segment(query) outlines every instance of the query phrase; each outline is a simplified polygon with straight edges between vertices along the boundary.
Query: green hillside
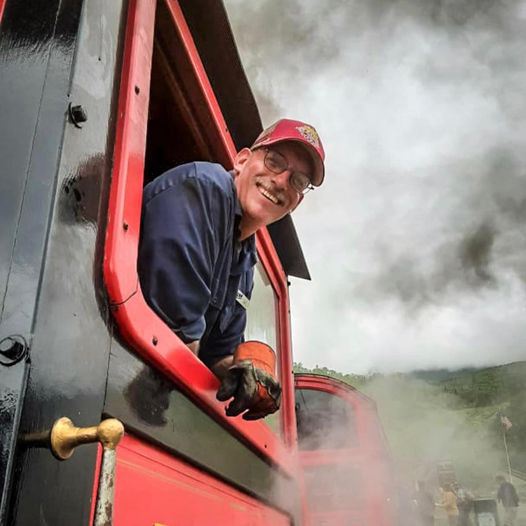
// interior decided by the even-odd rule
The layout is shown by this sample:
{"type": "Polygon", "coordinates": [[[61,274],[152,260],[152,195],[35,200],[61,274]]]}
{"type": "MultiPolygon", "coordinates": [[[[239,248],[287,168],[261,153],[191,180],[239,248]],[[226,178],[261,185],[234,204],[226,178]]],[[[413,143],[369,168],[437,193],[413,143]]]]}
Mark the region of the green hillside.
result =
{"type": "Polygon", "coordinates": [[[354,387],[359,388],[365,384],[371,376],[366,376],[349,373],[341,373],[334,370],[323,367],[316,366],[315,368],[311,369],[304,367],[302,363],[293,363],[293,371],[296,373],[304,373],[325,375],[344,382],[354,387]]]}
{"type": "Polygon", "coordinates": [[[516,362],[516,363],[466,372],[460,372],[448,378],[438,382],[448,392],[455,394],[466,406],[475,407],[498,403],[507,404],[516,396],[524,392],[526,385],[526,362],[516,362]]]}

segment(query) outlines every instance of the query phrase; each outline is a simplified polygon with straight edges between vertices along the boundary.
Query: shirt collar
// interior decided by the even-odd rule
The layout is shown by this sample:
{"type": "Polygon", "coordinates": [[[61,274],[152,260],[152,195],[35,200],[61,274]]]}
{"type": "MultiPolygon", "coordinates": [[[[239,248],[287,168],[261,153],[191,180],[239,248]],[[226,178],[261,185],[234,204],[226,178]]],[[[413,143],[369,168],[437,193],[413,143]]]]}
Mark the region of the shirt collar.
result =
{"type": "Polygon", "coordinates": [[[235,201],[234,206],[234,210],[235,214],[237,217],[241,217],[243,212],[242,211],[240,203],[237,194],[237,189],[235,185],[234,178],[234,171],[230,169],[229,174],[231,175],[232,179],[232,183],[235,201]]]}

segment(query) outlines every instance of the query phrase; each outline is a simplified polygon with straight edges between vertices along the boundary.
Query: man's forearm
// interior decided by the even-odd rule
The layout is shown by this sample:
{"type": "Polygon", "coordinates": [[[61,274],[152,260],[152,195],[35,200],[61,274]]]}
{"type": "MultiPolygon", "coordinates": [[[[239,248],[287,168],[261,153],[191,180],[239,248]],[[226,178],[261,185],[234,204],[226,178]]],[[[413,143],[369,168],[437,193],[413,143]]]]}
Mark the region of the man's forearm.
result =
{"type": "Polygon", "coordinates": [[[222,379],[228,370],[233,364],[234,359],[233,355],[228,355],[218,360],[211,365],[210,368],[215,375],[220,379],[222,379]]]}
{"type": "MultiPolygon", "coordinates": [[[[210,366],[211,371],[221,380],[228,370],[233,364],[233,355],[229,355],[219,359],[210,366]]],[[[194,355],[198,356],[199,350],[200,340],[196,340],[185,345],[191,350],[194,355]]]]}
{"type": "Polygon", "coordinates": [[[200,340],[196,340],[192,342],[186,344],[189,349],[191,350],[194,355],[198,356],[200,340]]]}
{"type": "MultiPolygon", "coordinates": [[[[211,371],[221,380],[228,370],[233,364],[233,355],[228,355],[218,360],[210,366],[211,371]]],[[[185,345],[191,350],[194,355],[198,356],[200,341],[196,340],[185,345]]]]}

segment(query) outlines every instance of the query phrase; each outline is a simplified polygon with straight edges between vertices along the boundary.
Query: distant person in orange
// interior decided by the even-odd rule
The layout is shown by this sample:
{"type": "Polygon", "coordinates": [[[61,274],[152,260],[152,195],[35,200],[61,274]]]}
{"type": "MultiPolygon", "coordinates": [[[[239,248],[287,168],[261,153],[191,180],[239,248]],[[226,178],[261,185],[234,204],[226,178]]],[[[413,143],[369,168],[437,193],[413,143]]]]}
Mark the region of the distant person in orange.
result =
{"type": "Polygon", "coordinates": [[[448,520],[448,524],[451,526],[457,526],[458,524],[459,511],[457,505],[457,498],[450,484],[444,484],[442,491],[442,499],[440,504],[445,510],[447,514],[448,520]]]}

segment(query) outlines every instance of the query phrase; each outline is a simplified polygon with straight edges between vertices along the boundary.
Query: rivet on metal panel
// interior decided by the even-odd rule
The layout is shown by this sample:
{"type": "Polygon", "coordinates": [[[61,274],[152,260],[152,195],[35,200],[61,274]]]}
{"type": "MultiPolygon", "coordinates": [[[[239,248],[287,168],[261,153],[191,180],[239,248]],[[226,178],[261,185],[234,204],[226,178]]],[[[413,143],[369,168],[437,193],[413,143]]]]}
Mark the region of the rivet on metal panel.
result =
{"type": "Polygon", "coordinates": [[[152,342],[154,346],[156,346],[158,342],[158,338],[155,336],[152,337],[152,342]]]}
{"type": "Polygon", "coordinates": [[[87,121],[87,114],[82,106],[83,105],[74,105],[73,106],[71,102],[68,106],[68,111],[71,122],[78,128],[82,128],[82,123],[87,121]]]}
{"type": "Polygon", "coordinates": [[[135,88],[134,89],[136,94],[138,95],[140,92],[140,90],[139,86],[135,85],[135,88]]]}
{"type": "Polygon", "coordinates": [[[0,357],[6,359],[0,359],[0,364],[8,367],[16,364],[26,357],[28,350],[28,346],[24,337],[20,335],[11,335],[0,340],[0,357]]]}
{"type": "Polygon", "coordinates": [[[123,223],[123,228],[126,232],[129,228],[129,225],[125,220],[123,223]]]}

